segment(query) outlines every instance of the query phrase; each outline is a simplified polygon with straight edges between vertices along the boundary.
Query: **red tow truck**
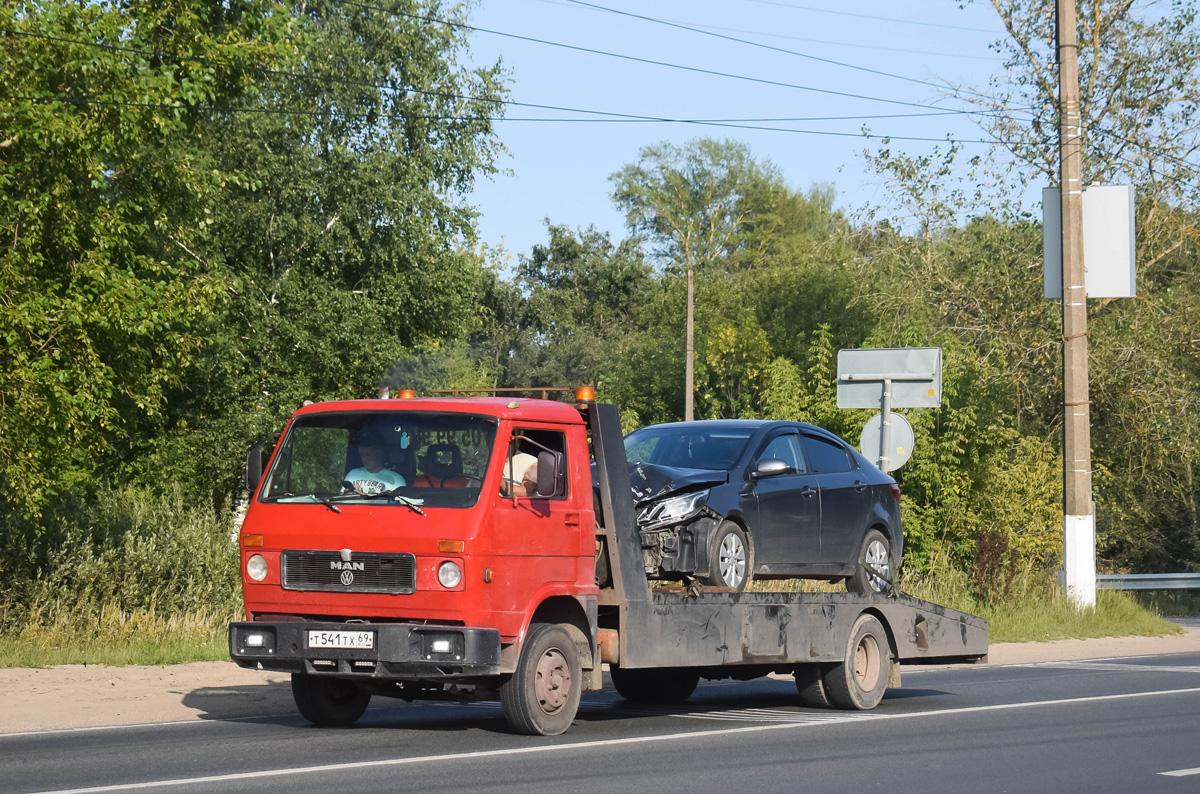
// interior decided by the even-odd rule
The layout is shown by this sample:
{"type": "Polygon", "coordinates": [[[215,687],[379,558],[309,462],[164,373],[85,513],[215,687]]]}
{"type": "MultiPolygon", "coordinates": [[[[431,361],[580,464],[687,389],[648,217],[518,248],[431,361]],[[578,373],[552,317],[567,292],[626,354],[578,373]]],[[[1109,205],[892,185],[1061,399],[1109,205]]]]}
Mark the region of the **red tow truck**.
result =
{"type": "Polygon", "coordinates": [[[636,520],[617,407],[593,401],[585,390],[570,404],[550,400],[485,397],[337,401],[307,405],[291,417],[265,469],[257,447],[246,456],[246,479],[252,498],[239,536],[246,620],[229,624],[229,654],[240,666],[290,672],[295,703],[304,718],[321,725],[349,725],[362,716],[372,696],[460,701],[497,700],[514,731],[537,735],[559,735],[573,723],[583,692],[601,690],[604,663],[619,694],[636,702],[680,702],[692,694],[700,678],[747,680],[773,673],[794,674],[800,702],[812,706],[870,710],[899,679],[899,663],[973,662],[987,659],[987,621],[890,590],[887,594],[737,593],[718,588],[650,586],[636,520]]]}

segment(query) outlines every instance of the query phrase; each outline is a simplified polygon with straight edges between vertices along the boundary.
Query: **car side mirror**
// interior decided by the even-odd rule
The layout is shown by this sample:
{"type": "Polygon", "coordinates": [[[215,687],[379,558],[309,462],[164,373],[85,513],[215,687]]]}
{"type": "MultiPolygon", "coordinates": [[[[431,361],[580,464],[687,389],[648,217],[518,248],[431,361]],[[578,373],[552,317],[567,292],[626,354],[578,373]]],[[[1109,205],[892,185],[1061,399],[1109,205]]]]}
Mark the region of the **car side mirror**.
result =
{"type": "Polygon", "coordinates": [[[537,478],[537,493],[540,498],[551,498],[559,496],[563,493],[562,452],[540,451],[538,455],[537,478]]]}
{"type": "Polygon", "coordinates": [[[247,450],[244,467],[244,480],[247,491],[253,496],[261,481],[263,473],[262,451],[260,445],[254,444],[247,450]]]}
{"type": "Polygon", "coordinates": [[[760,461],[751,473],[751,479],[756,480],[786,474],[794,473],[797,471],[781,459],[775,458],[768,458],[760,461]]]}

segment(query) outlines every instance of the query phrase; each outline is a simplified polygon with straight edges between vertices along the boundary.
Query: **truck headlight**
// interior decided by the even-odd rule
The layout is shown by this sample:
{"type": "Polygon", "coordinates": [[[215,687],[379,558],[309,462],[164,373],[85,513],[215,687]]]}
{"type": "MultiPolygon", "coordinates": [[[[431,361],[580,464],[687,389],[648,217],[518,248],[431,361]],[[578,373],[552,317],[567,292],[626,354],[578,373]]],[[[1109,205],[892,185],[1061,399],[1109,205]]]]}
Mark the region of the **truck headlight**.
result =
{"type": "Polygon", "coordinates": [[[698,492],[685,494],[652,504],[642,510],[638,518],[638,524],[641,529],[648,529],[680,522],[692,517],[699,512],[704,505],[711,491],[706,489],[698,492]]]}
{"type": "Polygon", "coordinates": [[[438,580],[443,587],[450,589],[457,587],[462,582],[462,574],[461,569],[458,564],[452,561],[445,561],[439,566],[438,573],[438,580]]]}
{"type": "Polygon", "coordinates": [[[246,563],[246,573],[253,581],[260,582],[264,580],[268,571],[268,566],[265,558],[258,554],[250,556],[246,563]]]}

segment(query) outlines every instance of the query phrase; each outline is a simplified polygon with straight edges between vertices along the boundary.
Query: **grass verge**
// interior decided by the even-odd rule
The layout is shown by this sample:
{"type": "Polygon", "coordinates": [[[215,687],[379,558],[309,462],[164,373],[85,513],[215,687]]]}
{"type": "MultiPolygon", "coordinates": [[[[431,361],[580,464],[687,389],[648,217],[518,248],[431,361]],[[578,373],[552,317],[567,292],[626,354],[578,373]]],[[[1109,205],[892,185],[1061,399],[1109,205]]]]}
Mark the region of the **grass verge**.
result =
{"type": "Polygon", "coordinates": [[[210,611],[182,615],[162,616],[149,609],[127,614],[111,607],[102,610],[99,622],[89,625],[63,618],[50,623],[30,622],[20,633],[13,636],[0,636],[0,667],[44,667],[67,664],[144,665],[160,665],[202,661],[228,660],[227,626],[232,617],[222,612],[210,611]]]}
{"type": "Polygon", "coordinates": [[[1026,572],[1014,578],[1005,595],[983,600],[974,595],[966,574],[948,566],[938,566],[933,571],[904,576],[902,590],[912,595],[982,617],[989,621],[989,639],[990,643],[1025,642],[1129,636],[1158,636],[1184,633],[1180,627],[1163,619],[1156,608],[1140,603],[1131,593],[1099,590],[1095,609],[1080,610],[1070,601],[1049,572],[1026,572]]]}

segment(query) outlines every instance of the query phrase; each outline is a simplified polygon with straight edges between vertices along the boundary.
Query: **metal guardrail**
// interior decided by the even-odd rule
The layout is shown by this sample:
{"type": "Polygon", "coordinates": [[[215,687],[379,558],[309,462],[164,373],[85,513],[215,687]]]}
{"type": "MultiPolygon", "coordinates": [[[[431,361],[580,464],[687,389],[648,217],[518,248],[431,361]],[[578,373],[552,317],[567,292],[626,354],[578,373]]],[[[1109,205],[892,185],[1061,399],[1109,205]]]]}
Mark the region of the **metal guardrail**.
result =
{"type": "Polygon", "coordinates": [[[1096,584],[1099,589],[1126,590],[1158,590],[1181,589],[1200,589],[1200,573],[1172,573],[1165,574],[1096,575],[1096,584]]]}

